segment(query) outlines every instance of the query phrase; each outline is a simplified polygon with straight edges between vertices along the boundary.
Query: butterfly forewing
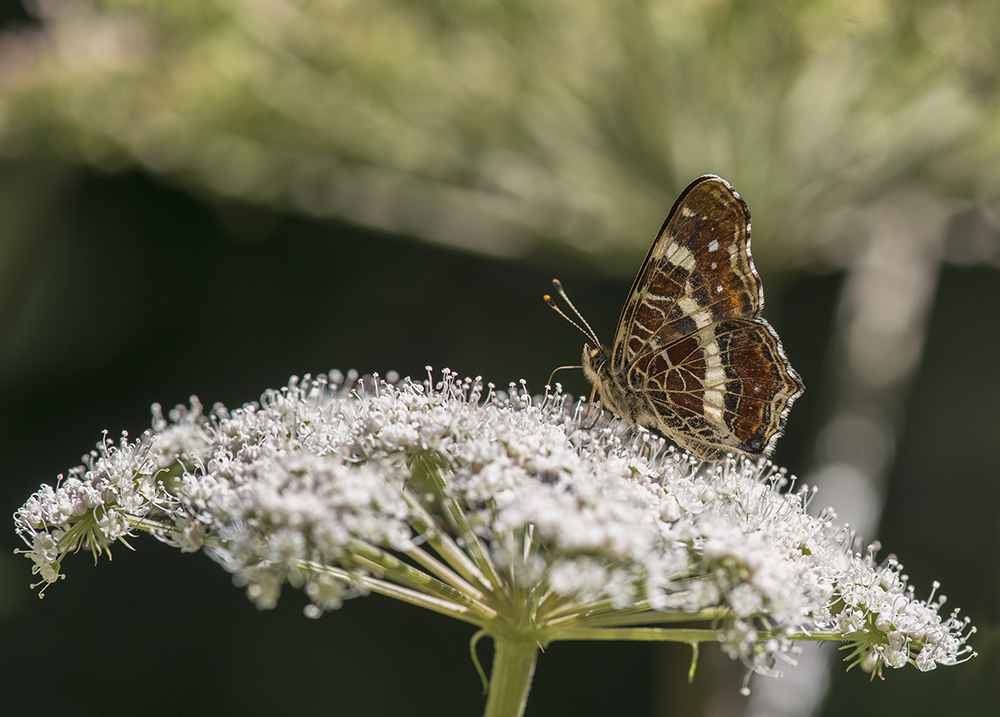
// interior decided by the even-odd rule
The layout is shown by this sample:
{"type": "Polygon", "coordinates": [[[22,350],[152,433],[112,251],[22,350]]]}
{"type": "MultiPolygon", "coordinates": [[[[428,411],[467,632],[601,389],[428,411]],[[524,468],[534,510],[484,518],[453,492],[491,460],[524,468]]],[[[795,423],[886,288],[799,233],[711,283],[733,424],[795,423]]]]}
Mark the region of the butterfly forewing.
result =
{"type": "Polygon", "coordinates": [[[777,334],[758,314],[763,306],[763,288],[750,254],[750,213],[744,201],[722,178],[708,175],[693,181],[677,200],[657,236],[637,276],[622,312],[609,360],[587,366],[592,381],[596,377],[604,405],[633,423],[658,429],[682,447],[703,458],[716,461],[729,452],[766,456],[782,432],[791,403],[805,390],[801,380],[786,359],[777,334]]]}
{"type": "Polygon", "coordinates": [[[615,365],[622,368],[647,351],[668,345],[715,321],[727,318],[756,316],[763,304],[762,286],[749,254],[750,216],[745,203],[723,179],[712,176],[697,179],[681,194],[660,230],[636,278],[618,325],[613,350],[615,365]]]}

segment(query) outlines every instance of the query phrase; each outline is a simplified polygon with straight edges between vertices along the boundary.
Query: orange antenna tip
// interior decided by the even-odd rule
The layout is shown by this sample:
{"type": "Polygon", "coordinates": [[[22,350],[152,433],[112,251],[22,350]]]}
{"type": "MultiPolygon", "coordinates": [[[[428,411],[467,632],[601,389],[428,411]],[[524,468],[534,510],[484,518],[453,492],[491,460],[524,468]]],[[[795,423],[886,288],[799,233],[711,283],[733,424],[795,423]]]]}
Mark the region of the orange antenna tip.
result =
{"type": "Polygon", "coordinates": [[[544,295],[543,298],[547,304],[564,318],[576,327],[599,347],[600,343],[592,329],[570,300],[563,289],[561,282],[557,279],[553,279],[552,282],[558,293],[580,320],[583,325],[578,324],[558,307],[550,295],[544,295]]]}

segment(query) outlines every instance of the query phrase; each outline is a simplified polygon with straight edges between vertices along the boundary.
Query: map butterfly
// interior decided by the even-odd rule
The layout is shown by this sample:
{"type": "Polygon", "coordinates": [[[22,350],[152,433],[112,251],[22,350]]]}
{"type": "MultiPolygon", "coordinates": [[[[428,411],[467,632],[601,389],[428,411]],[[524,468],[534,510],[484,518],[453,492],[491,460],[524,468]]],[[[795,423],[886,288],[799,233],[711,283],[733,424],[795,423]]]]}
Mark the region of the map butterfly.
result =
{"type": "MultiPolygon", "coordinates": [[[[569,300],[557,279],[553,281],[557,291],[581,320],[594,347],[585,343],[581,367],[594,388],[590,402],[599,390],[602,405],[631,425],[656,429],[685,450],[704,460],[720,460],[728,453],[756,456],[768,456],[782,432],[792,404],[805,390],[803,382],[787,360],[778,335],[760,315],[764,302],[762,283],[752,261],[750,215],[746,203],[725,180],[712,174],[696,178],[679,196],[654,241],[636,277],[620,317],[611,350],[602,345],[591,328],[569,300]]],[[[566,318],[549,295],[544,300],[566,318]]]]}

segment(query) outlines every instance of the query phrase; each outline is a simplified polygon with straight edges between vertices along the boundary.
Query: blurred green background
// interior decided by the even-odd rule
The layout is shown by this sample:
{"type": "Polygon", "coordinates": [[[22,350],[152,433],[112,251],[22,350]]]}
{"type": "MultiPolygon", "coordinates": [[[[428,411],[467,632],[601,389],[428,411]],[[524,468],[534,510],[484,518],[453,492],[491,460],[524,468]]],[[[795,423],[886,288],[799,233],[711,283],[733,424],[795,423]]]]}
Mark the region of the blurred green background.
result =
{"type": "MultiPolygon", "coordinates": [[[[73,467],[104,431],[142,433],[153,402],[241,405],[296,375],[335,368],[423,375],[425,364],[540,392],[553,367],[578,361],[583,338],[541,303],[556,275],[602,338],[608,342],[634,274],[676,193],[700,173],[720,173],[746,198],[754,217],[754,256],[768,292],[765,312],[809,389],[794,408],[774,460],[822,490],[813,507],[831,505],[865,537],[900,557],[920,597],[934,582],[979,626],[970,663],[921,675],[913,667],[887,673],[884,683],[844,669],[830,645],[831,670],[802,665],[780,682],[754,681],[750,700],[737,695],[742,669],[707,646],[693,686],[686,683],[687,649],[635,644],[554,644],[540,659],[527,714],[747,715],[870,714],[993,715],[1000,702],[1000,471],[997,467],[1000,386],[1000,3],[981,0],[676,1],[630,0],[35,0],[0,4],[0,442],[3,509],[10,515],[42,483],[73,467]]],[[[0,544],[0,712],[175,715],[179,708],[220,715],[316,711],[335,714],[467,715],[482,710],[481,687],[467,653],[473,629],[378,596],[357,599],[315,622],[302,617],[303,598],[288,590],[276,610],[260,614],[207,557],[182,555],[142,536],[95,567],[85,554],[66,562],[67,579],[38,600],[11,528],[0,544]]],[[[573,394],[587,390],[582,374],[559,376],[573,394]]]]}

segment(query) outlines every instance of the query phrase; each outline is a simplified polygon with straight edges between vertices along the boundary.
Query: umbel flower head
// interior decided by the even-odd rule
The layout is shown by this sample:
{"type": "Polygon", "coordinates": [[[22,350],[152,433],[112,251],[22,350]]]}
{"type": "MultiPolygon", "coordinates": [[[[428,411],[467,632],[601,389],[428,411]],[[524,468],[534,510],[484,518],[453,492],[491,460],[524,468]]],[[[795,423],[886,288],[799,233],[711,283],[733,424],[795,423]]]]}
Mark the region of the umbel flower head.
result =
{"type": "Polygon", "coordinates": [[[60,579],[64,557],[82,548],[99,553],[142,530],[188,553],[202,548],[230,573],[260,609],[274,608],[285,583],[306,591],[309,618],[336,609],[349,597],[378,592],[472,624],[497,644],[486,714],[517,714],[523,709],[538,649],[556,640],[668,640],[688,643],[715,642],[754,673],[777,676],[779,661],[793,662],[798,640],[841,640],[850,648],[849,661],[873,671],[912,664],[922,671],[960,662],[973,654],[965,642],[975,629],[956,615],[940,616],[944,598],[917,599],[894,559],[876,565],[873,550],[854,552],[854,538],[827,510],[814,517],[806,511],[813,492],[799,487],[771,464],[739,458],[704,464],[647,433],[634,434],[616,419],[593,427],[582,423],[582,408],[557,391],[533,398],[522,384],[504,392],[446,371],[439,382],[339,374],[292,379],[288,386],[231,412],[218,404],[206,415],[197,399],[164,415],[156,405],[152,429],[135,441],[106,439],[54,488],[44,484],[14,516],[43,587],[60,579]]]}

